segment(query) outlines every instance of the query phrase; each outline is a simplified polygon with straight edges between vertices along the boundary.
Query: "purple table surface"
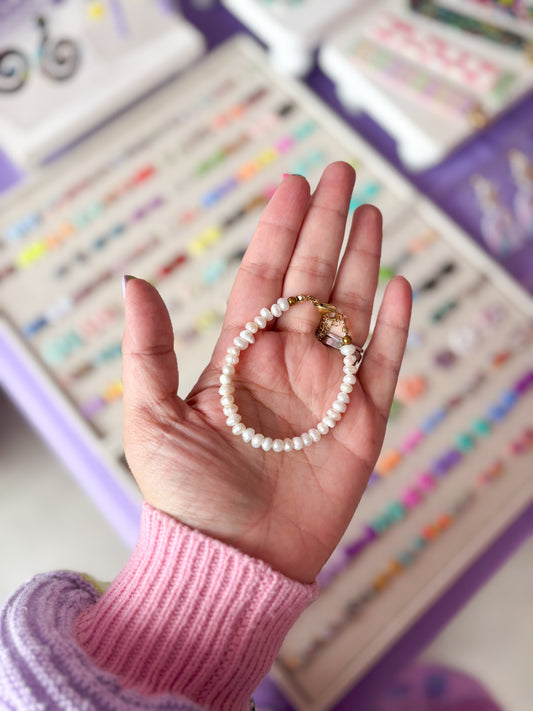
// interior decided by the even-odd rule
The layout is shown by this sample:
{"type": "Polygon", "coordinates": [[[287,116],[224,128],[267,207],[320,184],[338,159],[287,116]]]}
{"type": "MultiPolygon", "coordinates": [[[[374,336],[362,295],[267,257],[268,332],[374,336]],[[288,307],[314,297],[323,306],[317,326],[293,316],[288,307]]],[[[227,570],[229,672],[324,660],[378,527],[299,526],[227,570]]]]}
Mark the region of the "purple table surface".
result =
{"type": "MultiPolygon", "coordinates": [[[[479,243],[484,246],[478,224],[479,216],[472,213],[471,200],[464,200],[464,186],[468,185],[470,175],[477,171],[501,173],[509,147],[519,147],[533,160],[533,94],[505,114],[494,124],[453,153],[439,165],[422,172],[411,173],[398,161],[394,140],[365,114],[350,115],[338,100],[333,82],[316,67],[305,80],[308,86],[342,118],[372,145],[405,177],[446,212],[479,243]]],[[[65,418],[62,409],[52,402],[40,384],[28,371],[9,344],[0,334],[1,384],[60,458],[72,469],[72,461],[77,463],[75,475],[80,485],[117,527],[126,541],[133,546],[138,532],[139,507],[110,476],[105,466],[88,444],[65,418]]],[[[334,711],[365,710],[387,682],[430,643],[433,638],[533,532],[533,502],[525,511],[405,634],[335,707],[334,711]]],[[[182,13],[205,35],[209,50],[237,33],[248,33],[245,27],[216,2],[206,10],[194,9],[188,0],[181,0],[182,13]]],[[[498,259],[503,267],[533,293],[533,224],[530,241],[521,252],[498,259]]],[[[255,697],[258,705],[276,711],[292,711],[292,707],[268,677],[257,690],[255,697]]],[[[22,174],[0,150],[0,192],[5,192],[22,178],[22,174]]]]}

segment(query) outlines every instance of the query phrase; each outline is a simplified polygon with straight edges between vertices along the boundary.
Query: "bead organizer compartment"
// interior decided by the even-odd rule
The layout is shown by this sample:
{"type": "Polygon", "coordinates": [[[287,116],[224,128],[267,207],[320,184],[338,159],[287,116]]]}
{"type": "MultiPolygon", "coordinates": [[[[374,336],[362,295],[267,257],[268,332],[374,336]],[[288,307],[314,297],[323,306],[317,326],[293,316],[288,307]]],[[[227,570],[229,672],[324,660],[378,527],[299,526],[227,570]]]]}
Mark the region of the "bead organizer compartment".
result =
{"type": "Polygon", "coordinates": [[[319,52],[319,65],[335,83],[340,98],[349,110],[367,112],[397,140],[399,156],[412,169],[425,168],[437,162],[529,92],[533,86],[532,63],[525,47],[520,50],[464,31],[460,25],[454,26],[433,20],[409,9],[408,4],[386,0],[362,11],[337,33],[329,36],[319,52]]]}
{"type": "Polygon", "coordinates": [[[340,544],[319,575],[320,594],[288,634],[275,667],[276,680],[289,694],[295,708],[316,711],[329,710],[445,591],[477,557],[531,503],[533,454],[533,304],[526,295],[513,291],[490,262],[466,241],[453,225],[424,203],[385,228],[378,301],[387,281],[396,273],[404,274],[412,283],[414,298],[410,336],[381,455],[355,515],[340,544]]]}
{"type": "Polygon", "coordinates": [[[295,76],[303,76],[311,70],[314,62],[314,52],[328,34],[340,26],[349,17],[357,13],[357,9],[366,0],[330,0],[326,3],[321,0],[223,0],[223,4],[262,41],[266,44],[269,50],[269,58],[276,70],[284,75],[295,76]]]}
{"type": "Polygon", "coordinates": [[[136,498],[137,492],[124,465],[121,438],[122,417],[120,372],[123,323],[122,276],[126,272],[148,279],[161,290],[175,325],[175,345],[180,365],[180,394],[186,395],[206,363],[216,340],[233,278],[263,208],[285,173],[302,173],[315,185],[325,164],[340,158],[352,160],[358,168],[358,181],[350,209],[370,200],[382,208],[386,223],[406,208],[413,191],[301,85],[282,79],[265,65],[264,54],[252,40],[239,37],[209,55],[201,63],[50,166],[3,200],[0,221],[0,302],[2,335],[17,353],[21,352],[32,373],[52,391],[51,401],[60,403],[83,430],[83,437],[108,462],[112,476],[136,498]]]}

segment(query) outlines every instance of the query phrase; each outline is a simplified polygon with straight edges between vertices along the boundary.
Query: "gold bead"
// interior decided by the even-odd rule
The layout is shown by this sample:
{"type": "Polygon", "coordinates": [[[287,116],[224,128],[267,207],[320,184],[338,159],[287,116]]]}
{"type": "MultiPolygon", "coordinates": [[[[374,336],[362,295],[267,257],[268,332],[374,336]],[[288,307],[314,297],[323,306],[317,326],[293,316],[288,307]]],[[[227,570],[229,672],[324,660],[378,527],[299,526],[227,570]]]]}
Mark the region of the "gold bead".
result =
{"type": "Polygon", "coordinates": [[[350,336],[349,335],[345,335],[342,339],[343,345],[348,345],[352,343],[352,340],[350,336]]]}
{"type": "Polygon", "coordinates": [[[305,295],[299,295],[295,298],[300,302],[305,301],[306,298],[305,295]]]}
{"type": "Polygon", "coordinates": [[[297,299],[298,298],[290,296],[292,297],[288,297],[287,302],[288,300],[289,305],[291,306],[297,303],[297,299]]]}

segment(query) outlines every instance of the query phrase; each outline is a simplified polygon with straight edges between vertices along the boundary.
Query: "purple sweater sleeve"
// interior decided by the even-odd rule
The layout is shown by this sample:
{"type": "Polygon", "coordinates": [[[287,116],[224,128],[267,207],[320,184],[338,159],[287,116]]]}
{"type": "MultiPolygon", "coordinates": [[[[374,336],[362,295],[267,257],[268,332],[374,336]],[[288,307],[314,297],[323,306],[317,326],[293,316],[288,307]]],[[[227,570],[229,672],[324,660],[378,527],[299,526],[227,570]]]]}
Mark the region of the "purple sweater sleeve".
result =
{"type": "Polygon", "coordinates": [[[138,543],[123,571],[103,595],[81,575],[64,572],[37,576],[19,589],[7,604],[0,617],[0,700],[15,711],[51,711],[62,707],[92,711],[125,711],[131,709],[166,711],[193,711],[199,708],[220,711],[247,711],[252,691],[266,675],[289,628],[316,594],[316,585],[301,585],[272,570],[268,565],[185,526],[145,504],[138,543]]]}

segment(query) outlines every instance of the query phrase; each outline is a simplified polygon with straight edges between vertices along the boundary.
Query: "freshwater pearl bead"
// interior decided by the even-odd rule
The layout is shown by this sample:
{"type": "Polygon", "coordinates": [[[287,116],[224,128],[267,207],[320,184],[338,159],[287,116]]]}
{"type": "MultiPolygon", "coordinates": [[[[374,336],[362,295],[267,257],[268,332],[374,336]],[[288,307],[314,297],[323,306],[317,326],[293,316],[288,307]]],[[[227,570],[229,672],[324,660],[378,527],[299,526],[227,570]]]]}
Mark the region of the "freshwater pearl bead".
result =
{"type": "Polygon", "coordinates": [[[245,330],[241,331],[239,336],[250,344],[256,343],[255,342],[255,338],[253,334],[249,331],[245,329],[245,330]]]}
{"type": "MultiPolygon", "coordinates": [[[[264,451],[285,452],[298,451],[317,442],[333,428],[347,409],[362,356],[362,352],[350,343],[344,345],[339,349],[343,357],[343,375],[336,398],[321,421],[307,431],[298,436],[274,439],[256,431],[242,422],[234,396],[235,388],[231,380],[238,365],[241,352],[255,343],[255,334],[267,327],[268,322],[283,315],[292,305],[303,302],[310,302],[320,310],[322,315],[322,324],[326,323],[329,329],[328,321],[324,321],[323,307],[315,297],[300,295],[289,298],[281,297],[268,308],[263,306],[257,316],[246,322],[244,328],[227,349],[219,378],[220,385],[219,389],[220,401],[227,424],[234,435],[241,436],[242,440],[256,449],[260,448],[264,451]]],[[[338,345],[339,338],[328,331],[329,338],[325,339],[326,345],[338,345]]],[[[337,323],[342,323],[345,334],[349,335],[346,326],[346,317],[339,313],[337,323]]]]}
{"type": "Polygon", "coordinates": [[[238,349],[241,350],[245,350],[249,345],[248,341],[247,341],[240,336],[238,336],[233,339],[233,342],[238,349]]]}
{"type": "Polygon", "coordinates": [[[270,450],[272,448],[273,442],[272,438],[270,437],[265,437],[261,445],[262,448],[265,452],[270,450]]]}
{"type": "Polygon", "coordinates": [[[265,438],[263,434],[257,433],[259,434],[255,434],[253,438],[251,439],[250,443],[253,448],[259,448],[262,444],[265,438]]]}
{"type": "Polygon", "coordinates": [[[268,308],[264,307],[260,310],[260,316],[262,316],[266,321],[270,321],[274,318],[271,312],[268,308]]]}
{"type": "Polygon", "coordinates": [[[343,402],[339,400],[335,400],[332,405],[332,409],[336,410],[341,413],[344,413],[346,410],[346,403],[343,402]]]}
{"type": "Polygon", "coordinates": [[[327,416],[332,418],[336,421],[340,421],[342,419],[342,415],[339,411],[332,409],[334,408],[329,408],[327,411],[327,416]]]}
{"type": "Polygon", "coordinates": [[[320,421],[316,426],[317,431],[318,431],[321,436],[327,434],[330,428],[329,427],[324,421],[320,421]]]}
{"type": "Polygon", "coordinates": [[[313,443],[313,439],[312,438],[308,432],[303,432],[300,437],[302,442],[303,442],[304,446],[309,446],[313,443]]]}

